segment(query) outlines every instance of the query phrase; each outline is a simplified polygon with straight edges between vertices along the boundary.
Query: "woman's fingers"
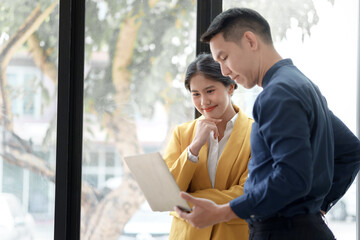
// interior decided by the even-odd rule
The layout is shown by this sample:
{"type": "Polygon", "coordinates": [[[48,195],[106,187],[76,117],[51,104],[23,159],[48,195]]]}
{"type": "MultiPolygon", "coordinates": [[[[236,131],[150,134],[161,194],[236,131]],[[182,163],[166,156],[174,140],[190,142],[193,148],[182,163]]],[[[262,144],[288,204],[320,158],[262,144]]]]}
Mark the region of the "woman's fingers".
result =
{"type": "Polygon", "coordinates": [[[220,122],[223,120],[221,119],[213,118],[205,116],[205,119],[203,120],[207,120],[215,123],[215,124],[220,122]]]}

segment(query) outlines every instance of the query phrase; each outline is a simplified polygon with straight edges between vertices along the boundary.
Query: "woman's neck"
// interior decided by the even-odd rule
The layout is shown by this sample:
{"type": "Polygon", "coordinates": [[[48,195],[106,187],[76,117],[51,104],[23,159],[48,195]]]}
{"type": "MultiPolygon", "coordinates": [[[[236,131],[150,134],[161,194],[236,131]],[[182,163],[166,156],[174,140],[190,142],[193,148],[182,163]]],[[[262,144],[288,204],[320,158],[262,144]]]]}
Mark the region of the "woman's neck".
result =
{"type": "Polygon", "coordinates": [[[216,124],[218,129],[219,133],[218,141],[220,141],[224,135],[225,130],[228,122],[236,115],[236,113],[233,107],[231,105],[231,109],[224,114],[221,122],[220,122],[216,124]]]}

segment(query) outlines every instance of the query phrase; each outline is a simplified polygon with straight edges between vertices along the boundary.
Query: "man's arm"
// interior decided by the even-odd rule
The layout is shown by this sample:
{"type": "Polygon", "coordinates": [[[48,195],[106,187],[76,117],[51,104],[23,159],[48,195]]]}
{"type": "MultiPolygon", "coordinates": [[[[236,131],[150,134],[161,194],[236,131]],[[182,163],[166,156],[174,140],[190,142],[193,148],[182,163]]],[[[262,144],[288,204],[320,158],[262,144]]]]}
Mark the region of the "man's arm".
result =
{"type": "Polygon", "coordinates": [[[220,205],[215,204],[214,202],[207,199],[199,198],[192,197],[191,195],[181,191],[181,197],[185,200],[193,205],[192,212],[188,213],[181,210],[176,206],[174,210],[178,213],[178,215],[182,218],[186,220],[193,226],[197,228],[204,228],[218,223],[223,222],[229,221],[237,217],[230,207],[229,203],[220,205]]]}
{"type": "Polygon", "coordinates": [[[300,199],[308,194],[311,189],[313,176],[313,171],[315,162],[313,159],[311,141],[310,143],[311,131],[307,113],[311,112],[310,105],[306,109],[300,98],[293,95],[293,91],[281,86],[276,87],[272,86],[262,92],[255,103],[253,112],[255,121],[252,131],[252,158],[249,163],[249,167],[248,188],[244,195],[238,197],[230,202],[231,207],[238,217],[245,219],[263,219],[272,216],[293,202],[300,199]]]}
{"type": "Polygon", "coordinates": [[[357,174],[360,168],[360,142],[358,138],[346,127],[344,123],[331,112],[331,117],[334,133],[334,176],[332,186],[322,205],[321,209],[326,212],[342,197],[350,186],[357,174]]]}

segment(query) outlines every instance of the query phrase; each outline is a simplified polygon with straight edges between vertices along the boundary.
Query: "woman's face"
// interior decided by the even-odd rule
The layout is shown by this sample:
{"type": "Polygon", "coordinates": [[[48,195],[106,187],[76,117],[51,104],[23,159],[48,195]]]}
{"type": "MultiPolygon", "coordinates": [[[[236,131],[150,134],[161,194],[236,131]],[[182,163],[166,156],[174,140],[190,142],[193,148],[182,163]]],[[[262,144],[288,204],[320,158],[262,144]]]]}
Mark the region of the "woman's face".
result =
{"type": "Polygon", "coordinates": [[[192,99],[193,103],[199,112],[206,117],[228,120],[232,118],[234,112],[231,101],[231,96],[234,90],[234,84],[226,87],[220,82],[207,78],[201,74],[197,74],[190,79],[190,90],[192,95],[192,99]]]}

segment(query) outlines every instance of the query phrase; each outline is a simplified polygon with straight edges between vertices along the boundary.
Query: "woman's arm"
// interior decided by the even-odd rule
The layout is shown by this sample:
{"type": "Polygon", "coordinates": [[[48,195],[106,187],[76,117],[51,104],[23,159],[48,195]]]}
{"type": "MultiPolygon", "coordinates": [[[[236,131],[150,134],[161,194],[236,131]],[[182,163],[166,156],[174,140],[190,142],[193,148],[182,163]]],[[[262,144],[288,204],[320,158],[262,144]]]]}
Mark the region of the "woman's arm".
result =
{"type": "Polygon", "coordinates": [[[194,173],[196,169],[197,163],[192,162],[188,159],[188,155],[187,151],[188,144],[181,141],[180,137],[181,131],[179,126],[174,129],[172,136],[168,144],[167,148],[163,157],[170,171],[174,177],[179,187],[183,191],[187,191],[188,188],[194,173]]]}

